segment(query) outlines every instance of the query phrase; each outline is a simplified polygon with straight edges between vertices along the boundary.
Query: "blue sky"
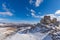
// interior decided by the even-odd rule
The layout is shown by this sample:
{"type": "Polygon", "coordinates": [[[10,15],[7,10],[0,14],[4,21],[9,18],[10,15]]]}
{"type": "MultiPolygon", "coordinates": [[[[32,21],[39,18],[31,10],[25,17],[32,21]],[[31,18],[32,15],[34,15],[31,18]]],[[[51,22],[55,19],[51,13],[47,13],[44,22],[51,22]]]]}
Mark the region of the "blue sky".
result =
{"type": "Polygon", "coordinates": [[[24,22],[29,23],[35,23],[39,22],[41,18],[45,15],[48,15],[52,17],[53,19],[55,16],[59,21],[60,19],[60,0],[0,0],[0,21],[3,22],[18,22],[22,23],[20,22],[24,23],[22,22],[26,23],[24,22]],[[58,17],[59,18],[57,18],[57,17],[58,17]]]}

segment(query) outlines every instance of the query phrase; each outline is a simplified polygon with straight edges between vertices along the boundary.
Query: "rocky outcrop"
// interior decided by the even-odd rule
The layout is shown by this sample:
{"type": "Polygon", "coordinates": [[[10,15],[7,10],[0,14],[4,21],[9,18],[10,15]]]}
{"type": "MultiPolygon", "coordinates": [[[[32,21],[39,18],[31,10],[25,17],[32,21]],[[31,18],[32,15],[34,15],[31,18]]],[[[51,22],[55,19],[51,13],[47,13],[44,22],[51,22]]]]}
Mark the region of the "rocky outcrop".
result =
{"type": "Polygon", "coordinates": [[[51,22],[50,16],[44,16],[43,20],[42,18],[40,22],[44,24],[50,24],[51,22]]]}
{"type": "Polygon", "coordinates": [[[49,16],[43,16],[45,17],[41,19],[40,22],[42,24],[44,24],[48,25],[52,23],[53,24],[56,26],[59,26],[59,23],[56,18],[51,19],[51,17],[49,16]]]}

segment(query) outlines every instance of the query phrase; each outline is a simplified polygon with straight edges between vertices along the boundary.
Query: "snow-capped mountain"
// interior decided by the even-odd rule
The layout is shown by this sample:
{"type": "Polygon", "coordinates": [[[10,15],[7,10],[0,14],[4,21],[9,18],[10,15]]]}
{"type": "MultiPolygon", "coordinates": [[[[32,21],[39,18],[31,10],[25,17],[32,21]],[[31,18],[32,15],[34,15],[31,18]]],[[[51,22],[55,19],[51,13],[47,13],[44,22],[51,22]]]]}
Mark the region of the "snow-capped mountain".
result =
{"type": "MultiPolygon", "coordinates": [[[[48,19],[47,18],[44,18],[41,22],[33,25],[27,25],[27,24],[25,24],[21,26],[20,25],[18,25],[18,28],[12,27],[11,28],[9,27],[6,29],[6,27],[5,28],[3,27],[3,30],[0,30],[0,35],[1,35],[0,40],[60,40],[60,25],[59,22],[56,21],[56,19],[53,19],[53,21],[49,19],[51,17],[49,17],[47,15],[48,19]],[[6,30],[9,29],[9,31],[3,31],[3,30],[6,30]],[[12,28],[14,28],[15,30],[11,30],[12,28]],[[8,36],[6,34],[9,34],[8,36]],[[46,20],[47,19],[47,20],[46,20]],[[2,31],[3,31],[3,32],[2,31]],[[11,31],[12,31],[12,32],[11,31]],[[2,32],[2,33],[1,33],[2,32]],[[4,34],[3,34],[4,33],[4,34]]],[[[17,26],[17,25],[16,25],[17,26]]]]}

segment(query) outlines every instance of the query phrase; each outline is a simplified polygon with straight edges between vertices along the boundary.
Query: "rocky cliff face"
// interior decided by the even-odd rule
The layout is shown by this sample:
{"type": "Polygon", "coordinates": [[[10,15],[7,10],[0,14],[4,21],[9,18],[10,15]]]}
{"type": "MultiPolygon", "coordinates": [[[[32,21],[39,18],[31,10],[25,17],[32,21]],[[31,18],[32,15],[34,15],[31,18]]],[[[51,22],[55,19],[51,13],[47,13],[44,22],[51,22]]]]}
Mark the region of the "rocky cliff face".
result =
{"type": "Polygon", "coordinates": [[[49,16],[43,16],[45,17],[41,19],[40,22],[42,24],[47,24],[45,25],[53,24],[57,26],[59,26],[59,23],[56,18],[51,19],[51,17],[49,16]]]}
{"type": "Polygon", "coordinates": [[[44,16],[43,20],[42,18],[40,22],[44,24],[50,24],[51,22],[50,16],[44,16]]]}

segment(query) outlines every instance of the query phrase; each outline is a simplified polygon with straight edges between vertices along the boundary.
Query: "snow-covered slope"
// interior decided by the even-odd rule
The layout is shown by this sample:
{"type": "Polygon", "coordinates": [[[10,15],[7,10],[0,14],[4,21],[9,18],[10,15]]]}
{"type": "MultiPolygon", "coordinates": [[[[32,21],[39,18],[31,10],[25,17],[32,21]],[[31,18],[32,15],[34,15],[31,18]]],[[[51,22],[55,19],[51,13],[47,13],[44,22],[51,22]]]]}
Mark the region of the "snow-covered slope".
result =
{"type": "Polygon", "coordinates": [[[39,33],[27,34],[21,34],[17,33],[11,37],[9,37],[6,39],[4,40],[43,40],[45,36],[46,38],[48,33],[45,34],[39,33]]]}
{"type": "MultiPolygon", "coordinates": [[[[21,28],[22,29],[15,33],[16,33],[10,36],[7,37],[5,36],[6,34],[4,35],[0,32],[1,34],[0,34],[1,35],[0,37],[0,40],[2,38],[3,40],[52,40],[51,35],[49,35],[52,32],[54,33],[55,30],[55,27],[54,26],[49,26],[50,25],[46,26],[46,25],[40,25],[40,26],[37,26],[32,28],[31,27],[23,27],[21,28]],[[5,39],[3,39],[5,37],[5,39]],[[2,35],[1,34],[2,34],[2,35]]],[[[4,28],[4,33],[6,29],[4,28]]],[[[10,32],[11,33],[10,31],[8,33],[10,32]]],[[[2,29],[3,29],[3,28],[2,29]]],[[[2,31],[3,32],[3,31],[2,31]]],[[[14,32],[14,31],[13,31],[14,32]]],[[[59,33],[60,33],[60,32],[59,33]]],[[[56,33],[57,34],[57,33],[56,33]]]]}
{"type": "Polygon", "coordinates": [[[16,30],[15,28],[7,27],[0,27],[0,40],[3,40],[11,34],[16,30]]]}
{"type": "Polygon", "coordinates": [[[45,28],[36,27],[31,29],[31,28],[24,28],[16,33],[17,33],[9,37],[6,38],[5,40],[45,40],[46,37],[48,37],[48,34],[51,32],[48,32],[48,29],[45,28]],[[44,31],[47,31],[47,33],[45,32],[45,33],[43,33],[44,31]],[[42,31],[43,31],[43,32],[42,31]]]}

